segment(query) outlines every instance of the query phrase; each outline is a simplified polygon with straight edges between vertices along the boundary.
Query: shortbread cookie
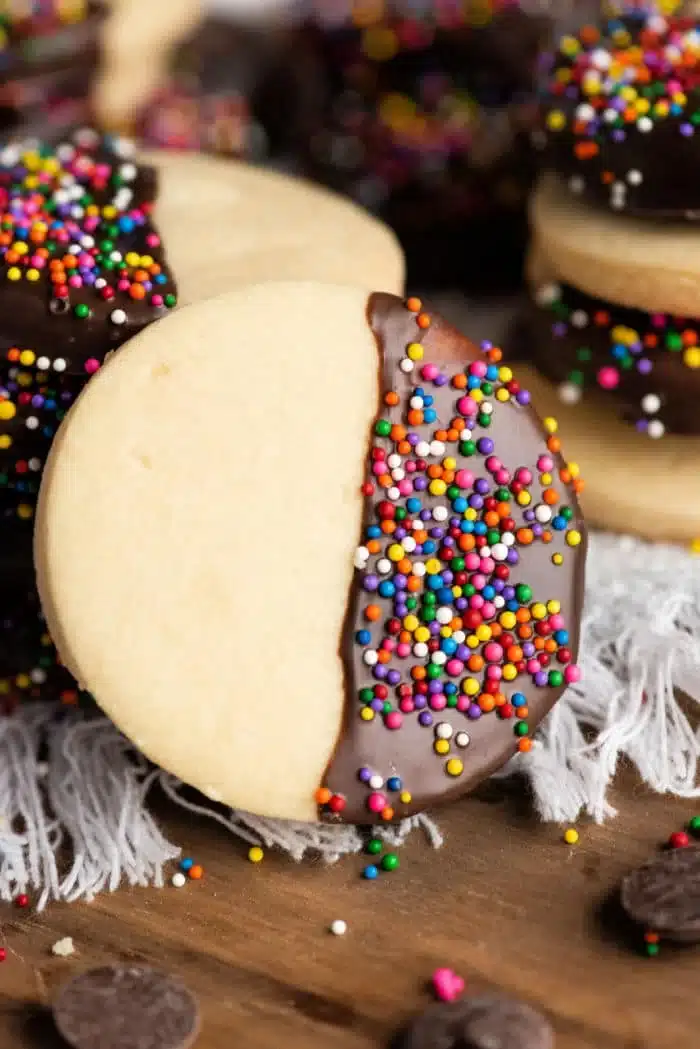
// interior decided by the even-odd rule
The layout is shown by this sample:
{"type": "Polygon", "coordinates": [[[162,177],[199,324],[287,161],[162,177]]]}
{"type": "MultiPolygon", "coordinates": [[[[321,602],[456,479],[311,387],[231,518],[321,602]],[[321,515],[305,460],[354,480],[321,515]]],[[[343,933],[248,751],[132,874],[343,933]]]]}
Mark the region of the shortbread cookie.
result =
{"type": "Polygon", "coordinates": [[[530,734],[568,684],[575,681],[586,538],[574,490],[580,487],[560,456],[558,437],[548,436],[497,349],[479,349],[418,302],[331,285],[279,283],[255,286],[175,312],[124,347],[89,384],[63,425],[49,459],[40,497],[35,548],[42,603],[65,664],[124,732],[153,760],[218,801],[266,815],[306,820],[391,821],[465,792],[530,743],[530,734]]]}
{"type": "Polygon", "coordinates": [[[662,441],[650,441],[640,436],[633,427],[618,419],[609,401],[604,395],[593,392],[575,405],[562,406],[557,387],[529,367],[517,365],[521,380],[531,393],[534,406],[545,416],[551,413],[559,420],[558,432],[570,458],[577,464],[586,480],[580,501],[588,523],[612,531],[636,535],[650,540],[688,543],[700,537],[700,488],[697,465],[700,454],[700,438],[667,434],[662,441]]]}
{"type": "Polygon", "coordinates": [[[534,234],[545,256],[561,280],[593,296],[619,305],[649,312],[660,312],[685,317],[700,316],[700,225],[684,222],[653,222],[611,213],[603,208],[590,205],[569,193],[564,183],[554,175],[546,175],[533,196],[530,213],[534,234]]]}
{"type": "Polygon", "coordinates": [[[603,202],[616,212],[625,211],[647,217],[673,217],[700,218],[700,182],[697,176],[699,155],[696,139],[700,117],[700,86],[697,79],[700,60],[700,23],[696,17],[664,17],[650,4],[646,9],[585,27],[560,39],[545,95],[544,142],[546,162],[565,177],[572,192],[603,202]]]}
{"type": "Polygon", "coordinates": [[[522,317],[525,357],[546,377],[556,383],[560,399],[567,405],[574,404],[591,390],[604,391],[621,417],[634,425],[639,432],[655,439],[661,438],[667,433],[700,434],[700,414],[697,409],[700,390],[700,321],[627,309],[588,295],[559,280],[536,245],[527,264],[532,303],[522,317]]]}

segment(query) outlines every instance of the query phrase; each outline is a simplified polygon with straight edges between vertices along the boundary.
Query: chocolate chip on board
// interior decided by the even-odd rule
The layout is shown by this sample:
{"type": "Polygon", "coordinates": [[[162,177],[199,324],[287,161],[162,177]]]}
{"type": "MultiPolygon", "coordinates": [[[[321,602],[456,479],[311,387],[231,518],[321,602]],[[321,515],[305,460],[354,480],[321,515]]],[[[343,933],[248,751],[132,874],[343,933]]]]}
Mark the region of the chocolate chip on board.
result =
{"type": "Polygon", "coordinates": [[[546,1018],[526,1004],[500,996],[475,996],[465,998],[453,1003],[436,1005],[430,1008],[413,1022],[398,1045],[400,1049],[554,1049],[554,1033],[546,1018]]]}
{"type": "Polygon", "coordinates": [[[700,847],[686,847],[664,852],[625,877],[622,883],[620,896],[623,908],[631,919],[648,930],[652,931],[669,940],[689,943],[700,942],[700,847]]]}
{"type": "Polygon", "coordinates": [[[63,1039],[74,1049],[190,1049],[199,1033],[200,1020],[197,1002],[184,985],[176,978],[149,968],[126,966],[106,966],[85,972],[62,988],[54,1004],[53,1013],[55,1024],[63,1039]]]}

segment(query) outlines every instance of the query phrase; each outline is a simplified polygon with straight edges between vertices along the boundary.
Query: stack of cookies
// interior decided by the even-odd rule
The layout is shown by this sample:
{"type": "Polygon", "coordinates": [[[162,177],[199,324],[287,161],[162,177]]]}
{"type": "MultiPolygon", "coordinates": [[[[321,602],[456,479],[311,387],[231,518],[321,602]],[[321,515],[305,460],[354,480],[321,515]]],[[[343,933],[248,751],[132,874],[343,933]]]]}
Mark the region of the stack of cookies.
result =
{"type": "Polygon", "coordinates": [[[91,119],[90,96],[100,60],[102,26],[107,9],[100,0],[5,0],[0,6],[0,136],[18,133],[57,138],[69,127],[87,122],[91,119]]]}
{"type": "Polygon", "coordinates": [[[700,533],[700,488],[695,473],[700,417],[696,403],[700,382],[700,21],[639,12],[585,27],[560,39],[547,84],[541,144],[547,171],[531,202],[532,240],[528,271],[532,299],[525,325],[525,353],[538,372],[531,384],[544,407],[561,418],[569,446],[587,474],[586,510],[598,523],[656,538],[688,540],[700,533]]]}

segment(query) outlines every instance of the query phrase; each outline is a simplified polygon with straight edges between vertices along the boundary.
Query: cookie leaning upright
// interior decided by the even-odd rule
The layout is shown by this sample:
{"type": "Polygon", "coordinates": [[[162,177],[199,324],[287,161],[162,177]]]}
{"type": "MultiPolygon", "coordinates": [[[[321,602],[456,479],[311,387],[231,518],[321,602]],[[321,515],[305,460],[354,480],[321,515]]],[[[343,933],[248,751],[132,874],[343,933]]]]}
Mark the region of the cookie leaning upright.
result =
{"type": "Polygon", "coordinates": [[[282,282],[253,286],[177,311],[114,355],[70,412],[54,447],[42,488],[35,546],[42,601],[64,661],[115,722],[149,757],[213,799],[263,815],[306,820],[391,821],[466,792],[530,743],[530,735],[578,672],[576,664],[586,545],[572,470],[564,465],[551,422],[546,433],[498,349],[478,348],[419,302],[333,285],[282,282]]]}
{"type": "Polygon", "coordinates": [[[638,13],[584,28],[560,41],[545,95],[542,144],[545,163],[551,168],[538,187],[531,205],[532,244],[527,275],[533,299],[524,319],[524,353],[540,373],[532,382],[536,402],[560,415],[563,437],[588,478],[584,506],[597,523],[654,538],[687,540],[697,536],[700,525],[700,488],[693,480],[700,421],[696,408],[700,384],[700,282],[697,277],[700,255],[700,149],[695,134],[700,125],[700,23],[693,19],[638,13]],[[643,471],[644,481],[627,500],[625,473],[632,465],[643,471]],[[674,485],[682,484],[687,496],[681,504],[669,497],[674,485]],[[663,439],[663,447],[651,448],[646,438],[663,439]]]}

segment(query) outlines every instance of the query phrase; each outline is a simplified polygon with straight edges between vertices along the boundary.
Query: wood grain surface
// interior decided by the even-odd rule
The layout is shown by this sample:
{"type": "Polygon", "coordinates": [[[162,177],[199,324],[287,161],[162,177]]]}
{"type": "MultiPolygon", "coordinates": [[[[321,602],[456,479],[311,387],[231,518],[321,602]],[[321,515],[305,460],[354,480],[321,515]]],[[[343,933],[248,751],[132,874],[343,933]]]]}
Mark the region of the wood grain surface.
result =
{"type": "Polygon", "coordinates": [[[77,972],[101,962],[130,961],[155,965],[180,975],[201,999],[204,1027],[197,1049],[364,1049],[385,1046],[399,1025],[430,1001],[425,985],[436,967],[449,966],[464,976],[469,990],[496,989],[518,996],[545,1010],[556,1028],[558,1049],[696,1049],[700,1043],[700,949],[664,947],[655,960],[634,951],[635,937],[618,917],[612,895],[622,875],[649,855],[694,813],[693,803],[650,795],[629,780],[613,795],[620,815],[603,828],[580,822],[580,844],[565,846],[560,827],[539,824],[521,784],[492,785],[437,816],[447,842],[437,853],[418,834],[401,851],[401,869],[370,884],[360,878],[363,857],[349,858],[331,869],[312,862],[297,866],[283,856],[268,854],[259,866],[248,862],[245,849],[216,825],[190,819],[156,802],[170,835],[205,868],[205,878],[182,889],[124,889],[88,904],[54,905],[41,914],[0,908],[1,936],[9,955],[0,968],[0,1046],[9,1049],[58,1049],[60,1043],[50,1026],[47,1007],[59,986],[77,972]],[[70,959],[53,958],[50,947],[65,935],[73,937],[77,951],[70,959]],[[345,937],[332,937],[327,926],[337,917],[349,923],[345,937]]]}

